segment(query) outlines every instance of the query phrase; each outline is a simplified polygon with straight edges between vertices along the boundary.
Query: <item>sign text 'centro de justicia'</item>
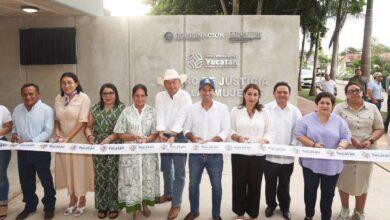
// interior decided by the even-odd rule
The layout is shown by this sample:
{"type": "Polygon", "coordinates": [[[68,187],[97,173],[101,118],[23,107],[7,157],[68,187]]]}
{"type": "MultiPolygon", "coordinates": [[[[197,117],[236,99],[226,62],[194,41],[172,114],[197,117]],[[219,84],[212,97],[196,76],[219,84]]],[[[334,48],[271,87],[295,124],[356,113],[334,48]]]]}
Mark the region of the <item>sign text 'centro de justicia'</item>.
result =
{"type": "MultiPolygon", "coordinates": [[[[217,97],[242,97],[243,87],[248,84],[256,84],[262,87],[268,86],[268,82],[265,78],[261,78],[249,76],[224,76],[220,77],[210,77],[215,80],[217,85],[215,91],[217,97]]],[[[187,83],[191,85],[191,89],[186,89],[192,97],[197,97],[199,94],[198,86],[200,80],[204,77],[189,77],[187,83]]]]}

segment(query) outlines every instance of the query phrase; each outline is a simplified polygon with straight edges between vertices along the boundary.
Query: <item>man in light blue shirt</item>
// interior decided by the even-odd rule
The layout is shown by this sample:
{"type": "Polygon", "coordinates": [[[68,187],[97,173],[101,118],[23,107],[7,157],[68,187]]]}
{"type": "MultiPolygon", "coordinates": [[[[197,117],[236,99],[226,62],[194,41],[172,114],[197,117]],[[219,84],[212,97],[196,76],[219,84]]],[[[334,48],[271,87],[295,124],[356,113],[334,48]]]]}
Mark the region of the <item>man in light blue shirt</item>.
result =
{"type": "MultiPolygon", "coordinates": [[[[35,212],[39,201],[35,192],[36,188],[36,174],[40,178],[44,191],[44,197],[42,200],[44,207],[45,219],[52,219],[54,216],[55,203],[56,199],[55,196],[56,192],[54,187],[52,175],[50,170],[51,156],[49,152],[22,151],[18,151],[18,163],[19,177],[25,205],[24,210],[15,219],[20,220],[27,218],[31,213],[35,212]]],[[[21,89],[21,93],[24,103],[15,107],[13,114],[13,120],[12,141],[20,143],[27,142],[47,142],[53,133],[54,127],[54,112],[51,107],[41,102],[39,88],[36,84],[25,84],[21,89]]]]}
{"type": "Polygon", "coordinates": [[[383,77],[381,73],[379,72],[375,72],[373,75],[374,80],[370,81],[368,84],[367,89],[368,97],[370,98],[370,102],[374,104],[378,107],[379,111],[381,108],[381,103],[383,102],[382,89],[381,82],[383,79],[383,77]]]}

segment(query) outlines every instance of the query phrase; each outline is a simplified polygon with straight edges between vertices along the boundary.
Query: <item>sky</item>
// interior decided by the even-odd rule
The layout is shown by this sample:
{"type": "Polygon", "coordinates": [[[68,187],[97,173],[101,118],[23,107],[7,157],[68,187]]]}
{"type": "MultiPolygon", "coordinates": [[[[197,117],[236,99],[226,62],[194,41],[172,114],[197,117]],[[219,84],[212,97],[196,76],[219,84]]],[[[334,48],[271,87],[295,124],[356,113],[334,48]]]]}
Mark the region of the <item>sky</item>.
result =
{"type": "MultiPolygon", "coordinates": [[[[378,41],[378,42],[386,45],[390,47],[390,0],[374,0],[373,11],[373,24],[372,37],[375,37],[378,41]]],[[[359,18],[348,17],[343,28],[339,38],[339,52],[343,51],[346,47],[354,47],[359,49],[362,48],[363,41],[364,21],[364,15],[359,18]]],[[[325,37],[322,42],[323,49],[325,53],[331,55],[332,50],[328,48],[329,42],[331,38],[335,24],[335,19],[329,19],[327,23],[328,31],[325,37]]],[[[363,12],[365,15],[365,7],[363,12]]]]}

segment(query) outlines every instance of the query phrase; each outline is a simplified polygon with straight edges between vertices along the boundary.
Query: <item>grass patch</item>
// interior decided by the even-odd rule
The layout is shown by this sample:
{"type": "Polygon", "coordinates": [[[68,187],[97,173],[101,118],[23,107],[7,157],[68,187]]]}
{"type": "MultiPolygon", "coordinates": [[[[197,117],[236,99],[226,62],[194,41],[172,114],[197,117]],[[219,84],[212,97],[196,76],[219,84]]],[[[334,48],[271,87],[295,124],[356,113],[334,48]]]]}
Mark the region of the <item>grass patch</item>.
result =
{"type": "MultiPolygon", "coordinates": [[[[309,89],[303,89],[297,93],[301,97],[305,98],[314,102],[315,98],[315,96],[309,96],[309,89]]],[[[387,112],[385,111],[381,111],[382,118],[385,120],[387,116],[387,112]]],[[[336,98],[336,102],[337,104],[343,102],[343,100],[336,98]]]]}
{"type": "MultiPolygon", "coordinates": [[[[302,89],[302,90],[298,92],[298,95],[301,97],[305,98],[314,102],[315,98],[315,96],[309,96],[309,89],[302,89]]],[[[337,104],[343,102],[343,100],[336,98],[336,102],[337,104]]]]}

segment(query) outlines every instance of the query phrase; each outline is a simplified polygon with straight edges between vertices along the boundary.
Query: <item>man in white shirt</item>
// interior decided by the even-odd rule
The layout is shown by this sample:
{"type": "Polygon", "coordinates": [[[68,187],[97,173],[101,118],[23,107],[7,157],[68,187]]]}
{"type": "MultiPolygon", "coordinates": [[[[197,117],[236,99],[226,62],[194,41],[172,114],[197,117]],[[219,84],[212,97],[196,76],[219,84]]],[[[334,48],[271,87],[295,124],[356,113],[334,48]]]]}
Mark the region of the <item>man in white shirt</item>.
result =
{"type": "Polygon", "coordinates": [[[369,82],[367,86],[367,93],[371,103],[375,104],[380,111],[381,109],[381,104],[383,101],[382,89],[382,85],[381,83],[383,79],[383,76],[381,72],[376,72],[373,74],[373,78],[375,78],[369,82]]]}
{"type": "MultiPolygon", "coordinates": [[[[220,142],[224,141],[228,137],[230,130],[230,120],[228,106],[212,99],[215,94],[215,83],[213,79],[209,78],[205,78],[200,81],[199,92],[201,99],[201,101],[192,105],[188,111],[184,129],[184,133],[188,139],[195,143],[220,142]]],[[[223,154],[189,154],[189,170],[190,174],[189,195],[191,210],[184,219],[189,220],[196,219],[199,215],[199,186],[203,171],[205,167],[209,175],[212,188],[212,214],[213,220],[221,220],[220,214],[220,210],[222,195],[222,187],[221,182],[223,166],[223,154]]]]}
{"type": "MultiPolygon", "coordinates": [[[[155,105],[157,117],[157,124],[156,129],[159,133],[159,138],[160,142],[164,142],[171,143],[175,142],[180,143],[185,143],[187,140],[182,133],[186,115],[186,110],[192,103],[189,93],[180,89],[180,85],[186,81],[186,75],[180,75],[173,69],[169,69],[165,71],[164,80],[164,86],[166,90],[158,93],[155,100],[155,105]]],[[[164,183],[164,195],[160,197],[159,203],[161,203],[172,200],[171,208],[168,214],[168,220],[175,219],[180,211],[181,202],[185,179],[185,174],[186,154],[161,154],[161,169],[163,173],[164,183]]]]}
{"type": "Polygon", "coordinates": [[[321,81],[320,84],[320,90],[326,92],[328,92],[334,95],[335,96],[337,96],[337,89],[336,82],[330,78],[329,74],[325,74],[325,80],[321,81]]]}
{"type": "MultiPolygon", "coordinates": [[[[290,179],[294,165],[294,157],[279,156],[273,155],[267,155],[264,167],[264,172],[266,184],[266,199],[267,207],[265,213],[266,217],[271,217],[277,205],[275,196],[277,196],[282,214],[285,219],[291,219],[291,215],[289,209],[291,200],[289,191],[290,179]]],[[[277,136],[274,140],[274,144],[289,145],[297,145],[298,143],[294,136],[294,131],[297,121],[301,119],[302,117],[300,110],[296,107],[288,102],[291,92],[291,87],[285,82],[279,82],[274,86],[273,93],[275,100],[265,105],[266,108],[270,113],[274,131],[277,136]]]]}

